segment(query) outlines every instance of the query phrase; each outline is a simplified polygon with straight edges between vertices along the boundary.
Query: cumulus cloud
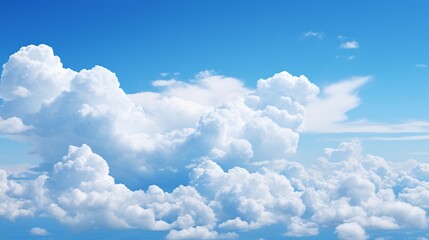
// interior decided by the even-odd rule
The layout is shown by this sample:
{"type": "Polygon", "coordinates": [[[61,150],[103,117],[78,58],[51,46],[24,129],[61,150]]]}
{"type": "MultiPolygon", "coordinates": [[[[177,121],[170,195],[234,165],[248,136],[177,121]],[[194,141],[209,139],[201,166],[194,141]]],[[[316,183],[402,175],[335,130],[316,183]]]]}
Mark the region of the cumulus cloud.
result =
{"type": "Polygon", "coordinates": [[[30,229],[30,233],[33,235],[38,236],[48,236],[49,234],[49,233],[46,229],[38,227],[34,227],[30,229]]]}
{"type": "Polygon", "coordinates": [[[0,116],[0,135],[10,135],[22,133],[32,128],[31,126],[28,126],[24,124],[20,118],[15,117],[11,117],[7,119],[2,119],[0,116]]]}
{"type": "Polygon", "coordinates": [[[196,226],[198,227],[184,229],[179,231],[175,230],[170,231],[166,237],[166,239],[171,240],[177,240],[184,239],[188,240],[197,239],[235,239],[239,236],[235,233],[228,233],[220,234],[215,231],[212,231],[204,227],[196,226]]]}
{"type": "Polygon", "coordinates": [[[305,104],[315,98],[319,89],[304,76],[294,76],[286,72],[282,72],[266,79],[260,79],[255,89],[246,88],[240,80],[215,74],[213,71],[204,71],[196,75],[194,80],[183,82],[176,80],[159,80],[154,82],[159,91],[128,95],[122,90],[115,74],[100,66],[77,72],[62,67],[59,57],[55,56],[52,49],[46,45],[30,46],[21,49],[11,57],[4,67],[1,82],[0,96],[5,100],[0,115],[17,126],[15,132],[24,132],[19,136],[34,146],[34,152],[43,158],[42,170],[48,170],[64,155],[69,145],[78,145],[87,144],[98,153],[102,155],[112,168],[111,174],[120,181],[138,187],[138,183],[156,184],[186,183],[186,165],[196,164],[204,158],[212,159],[224,167],[243,166],[252,162],[282,158],[296,151],[305,111],[305,104]],[[12,90],[20,89],[19,94],[11,95],[12,90]]]}
{"type": "Polygon", "coordinates": [[[219,226],[226,229],[231,229],[248,230],[260,228],[262,226],[271,225],[280,222],[289,221],[290,216],[300,216],[305,212],[305,207],[300,198],[301,193],[295,191],[286,177],[266,169],[261,169],[260,172],[250,173],[246,170],[242,168],[236,167],[225,172],[215,163],[211,161],[207,161],[193,169],[191,177],[191,183],[200,192],[212,199],[210,204],[224,221],[219,226]]]}
{"type": "Polygon", "coordinates": [[[234,231],[248,231],[276,224],[285,225],[285,236],[306,236],[317,235],[320,227],[333,226],[341,239],[366,239],[365,228],[378,229],[427,228],[426,203],[429,176],[428,165],[414,161],[402,163],[390,163],[381,158],[369,155],[365,156],[361,155],[359,141],[339,144],[338,149],[330,148],[318,164],[306,168],[297,163],[281,160],[274,165],[267,165],[252,172],[238,166],[226,171],[213,161],[207,160],[194,167],[190,176],[188,186],[179,186],[170,193],[164,191],[157,186],[150,186],[146,191],[138,190],[132,191],[109,175],[109,166],[102,157],[92,152],[89,146],[70,147],[69,152],[60,162],[56,163],[49,175],[42,175],[33,180],[10,180],[6,172],[2,171],[0,215],[10,219],[32,216],[49,215],[74,228],[84,229],[97,227],[112,228],[138,228],[152,230],[169,230],[167,239],[210,239],[233,238],[238,236],[234,231]],[[334,157],[334,153],[344,153],[334,157]]]}
{"type": "Polygon", "coordinates": [[[335,228],[338,235],[338,238],[342,240],[363,240],[367,239],[367,237],[365,231],[360,225],[355,222],[350,222],[352,223],[346,223],[342,224],[335,228]]]}
{"type": "Polygon", "coordinates": [[[359,48],[359,43],[357,41],[353,40],[354,41],[349,41],[343,42],[340,44],[340,48],[349,49],[355,49],[359,48]]]}
{"type": "Polygon", "coordinates": [[[155,91],[128,95],[122,90],[115,74],[100,66],[77,72],[63,68],[59,59],[47,45],[25,47],[13,55],[4,66],[0,88],[0,95],[4,101],[0,113],[0,131],[2,135],[15,135],[32,145],[44,162],[31,175],[17,178],[0,169],[0,217],[12,220],[25,217],[51,217],[72,228],[81,229],[105,228],[158,230],[167,231],[167,239],[210,239],[237,238],[240,231],[250,231],[276,225],[283,226],[283,236],[315,236],[323,228],[334,228],[340,238],[366,239],[366,229],[428,229],[427,206],[429,174],[429,165],[415,161],[392,163],[373,155],[363,155],[360,142],[356,140],[325,149],[325,153],[312,167],[286,160],[296,151],[301,131],[331,131],[346,124],[346,112],[360,104],[355,91],[370,78],[360,77],[327,86],[319,96],[319,88],[304,76],[294,76],[285,71],[257,81],[256,88],[245,87],[241,81],[208,71],[200,72],[192,81],[160,80],[154,82],[155,91]]]}
{"type": "Polygon", "coordinates": [[[22,47],[18,52],[10,56],[9,61],[3,65],[3,69],[1,77],[0,96],[5,102],[2,107],[2,115],[9,117],[15,116],[20,117],[26,116],[32,113],[39,111],[43,104],[47,104],[57,97],[60,93],[69,89],[70,81],[76,73],[71,70],[63,68],[62,64],[59,57],[54,56],[52,48],[44,44],[37,46],[31,45],[26,47],[22,47]]]}

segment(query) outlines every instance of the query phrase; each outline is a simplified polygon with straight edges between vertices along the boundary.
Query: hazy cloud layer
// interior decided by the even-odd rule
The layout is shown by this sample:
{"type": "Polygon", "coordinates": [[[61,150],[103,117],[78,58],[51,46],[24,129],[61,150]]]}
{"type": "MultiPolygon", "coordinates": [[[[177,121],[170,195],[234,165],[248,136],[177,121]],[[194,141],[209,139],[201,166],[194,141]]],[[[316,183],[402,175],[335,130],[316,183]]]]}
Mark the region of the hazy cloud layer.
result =
{"type": "MultiPolygon", "coordinates": [[[[78,72],[63,68],[59,59],[47,45],[34,46],[20,48],[4,66],[1,80],[0,95],[4,101],[0,113],[0,135],[28,141],[43,160],[35,177],[17,178],[12,174],[0,169],[0,217],[20,221],[16,218],[49,216],[73,228],[82,229],[100,228],[162,230],[168,231],[166,239],[219,239],[238,238],[241,231],[250,231],[274,225],[284,226],[284,236],[301,236],[318,235],[321,228],[333,228],[340,239],[367,239],[366,229],[424,229],[428,228],[429,165],[413,161],[393,163],[372,155],[362,155],[360,141],[343,142],[336,148],[327,148],[317,163],[309,167],[286,160],[297,148],[300,132],[347,126],[346,112],[360,104],[355,90],[368,81],[368,77],[355,78],[326,87],[320,97],[318,87],[303,76],[294,76],[284,71],[259,80],[255,89],[246,88],[238,79],[217,75],[212,72],[200,72],[192,81],[184,82],[174,79],[153,81],[158,91],[127,95],[121,88],[115,74],[100,66],[78,72]],[[324,112],[329,104],[333,112],[324,112]]],[[[46,230],[35,227],[30,231],[37,235],[49,234],[46,230]]]]}

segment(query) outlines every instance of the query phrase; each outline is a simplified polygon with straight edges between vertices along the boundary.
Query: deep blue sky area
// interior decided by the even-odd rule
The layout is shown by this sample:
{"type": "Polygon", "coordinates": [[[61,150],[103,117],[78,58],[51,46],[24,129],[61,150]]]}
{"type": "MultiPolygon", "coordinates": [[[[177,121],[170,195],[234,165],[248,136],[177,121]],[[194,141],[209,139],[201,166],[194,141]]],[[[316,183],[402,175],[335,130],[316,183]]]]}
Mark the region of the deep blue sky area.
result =
{"type": "Polygon", "coordinates": [[[393,78],[390,82],[399,80],[406,76],[397,76],[399,72],[405,72],[419,62],[428,62],[429,43],[427,13],[429,9],[427,1],[333,1],[327,2],[305,1],[249,1],[244,3],[240,1],[160,1],[2,1],[0,22],[2,30],[0,60],[5,63],[9,55],[25,45],[44,43],[50,45],[61,58],[65,66],[75,69],[90,68],[96,64],[104,66],[117,73],[126,92],[135,92],[149,87],[149,82],[158,78],[160,72],[180,72],[185,80],[200,70],[213,69],[223,74],[244,79],[251,87],[258,78],[266,77],[285,69],[295,74],[305,74],[313,81],[321,84],[347,76],[372,74],[393,78]],[[338,35],[347,36],[349,41],[355,39],[362,44],[354,62],[339,61],[335,56],[350,54],[339,48],[338,35]],[[303,34],[309,31],[324,32],[325,40],[304,39],[303,34]]]}

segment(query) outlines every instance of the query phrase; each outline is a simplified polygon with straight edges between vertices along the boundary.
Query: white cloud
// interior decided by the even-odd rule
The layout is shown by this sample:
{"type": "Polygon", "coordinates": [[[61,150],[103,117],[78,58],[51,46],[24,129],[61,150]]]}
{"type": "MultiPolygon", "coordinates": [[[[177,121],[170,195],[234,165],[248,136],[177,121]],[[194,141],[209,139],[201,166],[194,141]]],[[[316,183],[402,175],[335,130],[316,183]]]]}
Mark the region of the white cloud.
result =
{"type": "MultiPolygon", "coordinates": [[[[358,90],[373,78],[370,76],[364,76],[362,77],[355,77],[329,85],[322,89],[322,94],[315,99],[306,104],[305,108],[306,110],[303,127],[303,132],[320,133],[342,133],[346,132],[353,133],[427,133],[429,130],[429,122],[423,121],[407,121],[400,123],[392,124],[372,122],[365,119],[350,120],[346,114],[360,105],[361,101],[358,95],[358,90]]],[[[380,140],[383,140],[381,136],[380,140]]]]}
{"type": "Polygon", "coordinates": [[[46,186],[53,195],[48,197],[54,201],[47,206],[47,211],[59,220],[69,225],[81,228],[95,227],[134,228],[139,228],[155,230],[167,230],[173,228],[189,228],[195,225],[212,227],[215,220],[214,212],[204,203],[204,199],[191,187],[178,186],[172,193],[166,193],[157,186],[150,186],[146,192],[140,190],[132,191],[122,184],[116,184],[109,174],[109,165],[98,155],[94,154],[88,146],[84,145],[80,147],[70,147],[68,155],[63,158],[62,162],[55,164],[50,177],[46,182],[46,186]]]}
{"type": "Polygon", "coordinates": [[[0,97],[7,102],[3,106],[2,113],[11,116],[21,117],[39,111],[43,103],[48,103],[57,97],[61,92],[69,89],[70,81],[76,73],[69,69],[64,69],[58,57],[53,55],[53,49],[43,44],[38,46],[30,45],[26,47],[22,47],[18,52],[9,57],[9,61],[3,65],[3,70],[1,78],[0,93],[0,97]]]}
{"type": "Polygon", "coordinates": [[[368,238],[365,231],[359,224],[355,222],[350,222],[352,223],[345,223],[336,227],[336,231],[340,240],[364,240],[368,238]]]}
{"type": "Polygon", "coordinates": [[[180,84],[180,82],[176,80],[172,79],[170,80],[156,80],[152,82],[152,85],[156,87],[168,87],[176,84],[180,84]]]}
{"type": "Polygon", "coordinates": [[[12,93],[14,95],[18,97],[22,97],[23,98],[28,97],[31,93],[27,88],[20,86],[16,86],[18,87],[15,87],[12,93]]]}
{"type": "Polygon", "coordinates": [[[193,168],[188,186],[179,186],[170,193],[164,191],[156,186],[150,186],[147,191],[138,190],[132,191],[122,184],[117,184],[109,174],[109,167],[104,159],[93,153],[88,146],[70,147],[69,152],[62,161],[57,163],[48,175],[42,175],[34,180],[15,181],[9,180],[5,172],[0,171],[0,216],[12,219],[29,216],[51,216],[66,224],[75,228],[84,229],[99,227],[122,228],[138,228],[152,230],[170,230],[167,239],[218,239],[239,237],[234,233],[225,233],[224,230],[252,230],[275,224],[283,224],[287,229],[286,236],[301,236],[318,235],[319,226],[336,227],[336,231],[340,239],[366,239],[365,228],[378,229],[420,228],[426,230],[428,221],[426,214],[429,176],[429,165],[414,161],[402,163],[390,163],[378,157],[361,155],[361,147],[358,141],[348,143],[341,143],[338,149],[330,148],[324,158],[316,165],[305,168],[299,164],[282,160],[274,165],[267,165],[252,172],[240,167],[233,168],[226,172],[213,161],[208,160],[193,168]],[[340,152],[345,154],[333,155],[340,152]]]}
{"type": "Polygon", "coordinates": [[[416,64],[415,66],[418,68],[425,68],[428,66],[425,64],[416,64]]]}
{"type": "Polygon", "coordinates": [[[1,116],[0,128],[4,132],[9,131],[31,144],[44,161],[40,172],[17,178],[0,169],[0,217],[12,220],[24,217],[52,217],[71,228],[84,229],[100,228],[161,230],[168,231],[167,239],[214,239],[239,237],[234,231],[251,231],[276,224],[284,227],[284,236],[302,236],[317,235],[320,227],[336,228],[339,237],[366,238],[365,229],[427,228],[427,194],[429,178],[429,168],[427,164],[411,161],[403,163],[390,163],[379,157],[362,155],[360,141],[342,142],[338,147],[325,149],[325,155],[311,167],[285,160],[296,151],[300,132],[391,131],[420,131],[429,127],[426,122],[412,122],[386,126],[364,121],[350,122],[346,113],[359,105],[358,90],[370,77],[358,77],[325,87],[320,97],[319,88],[303,76],[294,76],[285,71],[258,81],[256,88],[247,88],[238,79],[217,75],[212,72],[202,72],[189,82],[156,80],[157,91],[127,95],[120,87],[115,74],[100,66],[77,72],[62,68],[62,64],[49,47],[42,45],[23,48],[5,64],[0,93],[4,100],[1,116]],[[10,94],[20,86],[28,90],[28,96],[22,89],[16,94],[10,94]]]}
{"type": "Polygon", "coordinates": [[[195,239],[234,239],[238,238],[238,235],[234,233],[230,233],[220,234],[215,231],[209,229],[205,227],[196,226],[198,227],[193,227],[177,231],[178,230],[174,230],[170,231],[166,237],[166,239],[171,240],[177,240],[184,239],[188,240],[195,239]]]}
{"type": "Polygon", "coordinates": [[[30,233],[33,235],[38,236],[48,236],[50,234],[46,229],[38,227],[34,227],[30,229],[30,233]]]}
{"type": "MultiPolygon", "coordinates": [[[[390,137],[372,137],[367,140],[385,141],[414,141],[429,140],[429,135],[412,135],[410,136],[390,137]]],[[[422,154],[425,155],[427,154],[422,154]]],[[[419,155],[418,153],[417,155],[419,155]]]]}
{"type": "Polygon", "coordinates": [[[295,191],[286,177],[267,169],[261,169],[261,172],[250,173],[245,169],[237,167],[225,172],[215,163],[211,161],[206,161],[194,168],[191,177],[191,184],[200,192],[205,196],[212,200],[210,205],[217,213],[222,222],[219,225],[220,228],[227,229],[250,230],[277,223],[282,223],[289,222],[291,216],[300,216],[305,212],[305,207],[300,198],[300,193],[295,191]]]}
{"type": "Polygon", "coordinates": [[[355,49],[359,48],[359,43],[357,41],[353,40],[354,41],[349,41],[343,42],[340,44],[340,48],[349,49],[355,49]]]}
{"type": "Polygon", "coordinates": [[[12,56],[4,68],[2,80],[2,95],[5,101],[0,116],[14,116],[27,125],[33,127],[31,134],[20,136],[34,146],[34,152],[40,155],[48,168],[64,155],[69,145],[77,145],[88,144],[106,159],[113,170],[112,175],[120,181],[128,184],[155,183],[162,181],[166,184],[186,181],[186,166],[205,157],[209,157],[226,167],[243,166],[250,162],[282,158],[295,152],[307,102],[316,97],[319,89],[304,76],[294,76],[286,72],[281,72],[269,78],[259,80],[256,89],[247,89],[239,79],[217,75],[212,71],[201,72],[190,82],[182,82],[175,80],[158,80],[153,83],[160,89],[156,92],[145,92],[128,95],[119,87],[119,82],[115,74],[100,66],[77,72],[62,68],[62,64],[51,48],[45,45],[24,47],[12,56]],[[9,96],[5,90],[23,86],[32,94],[26,97],[9,96]],[[27,66],[34,62],[41,66],[34,69],[27,66]],[[275,145],[275,150],[269,147],[275,145]],[[21,75],[28,76],[21,79],[21,75]]]}
{"type": "Polygon", "coordinates": [[[305,35],[303,36],[308,37],[314,37],[319,39],[323,39],[324,38],[324,34],[323,32],[319,32],[309,31],[303,34],[305,35]]]}
{"type": "Polygon", "coordinates": [[[297,217],[293,217],[288,225],[288,230],[285,234],[285,236],[297,237],[308,236],[315,236],[319,234],[319,228],[317,224],[313,222],[306,222],[301,219],[301,218],[297,217]]]}
{"type": "Polygon", "coordinates": [[[332,131],[337,131],[343,128],[338,126],[338,124],[347,120],[347,112],[355,108],[361,103],[356,93],[359,88],[371,79],[370,75],[362,77],[356,77],[337,83],[328,86],[323,89],[322,96],[308,103],[306,107],[306,113],[304,125],[304,130],[311,132],[323,131],[327,132],[332,131]]]}
{"type": "Polygon", "coordinates": [[[22,120],[16,117],[11,117],[7,119],[2,119],[0,116],[0,135],[8,135],[19,134],[27,131],[33,128],[30,126],[25,125],[22,121],[22,120]]]}
{"type": "Polygon", "coordinates": [[[34,215],[35,210],[33,207],[32,200],[16,197],[23,193],[22,192],[23,187],[16,182],[8,179],[8,175],[5,170],[0,169],[0,217],[2,217],[10,220],[14,220],[19,217],[30,217],[34,215]]]}

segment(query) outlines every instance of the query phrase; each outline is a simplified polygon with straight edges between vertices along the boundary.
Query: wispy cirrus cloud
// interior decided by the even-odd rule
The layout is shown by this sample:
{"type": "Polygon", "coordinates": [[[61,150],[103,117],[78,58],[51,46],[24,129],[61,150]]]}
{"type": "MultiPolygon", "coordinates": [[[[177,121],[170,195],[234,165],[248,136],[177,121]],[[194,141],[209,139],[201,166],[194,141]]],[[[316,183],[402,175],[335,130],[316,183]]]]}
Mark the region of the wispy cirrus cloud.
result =
{"type": "Polygon", "coordinates": [[[317,32],[311,31],[309,31],[303,34],[305,38],[306,37],[313,38],[319,38],[317,39],[322,40],[325,36],[326,35],[322,32],[321,31],[317,32]]]}
{"type": "MultiPolygon", "coordinates": [[[[408,136],[404,136],[388,137],[373,137],[369,138],[369,140],[386,141],[422,141],[429,140],[429,135],[412,135],[408,136]]],[[[424,125],[428,128],[429,128],[429,124],[424,125]]],[[[429,133],[429,130],[428,131],[429,133]]]]}
{"type": "Polygon", "coordinates": [[[373,78],[370,76],[364,76],[360,77],[355,77],[336,83],[329,85],[322,89],[322,94],[317,97],[314,101],[309,102],[306,108],[306,114],[303,128],[305,132],[322,133],[422,133],[429,132],[429,122],[425,121],[411,120],[399,123],[383,123],[375,122],[364,119],[350,120],[347,115],[348,112],[358,107],[361,101],[358,95],[358,90],[373,78]]]}

